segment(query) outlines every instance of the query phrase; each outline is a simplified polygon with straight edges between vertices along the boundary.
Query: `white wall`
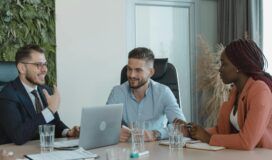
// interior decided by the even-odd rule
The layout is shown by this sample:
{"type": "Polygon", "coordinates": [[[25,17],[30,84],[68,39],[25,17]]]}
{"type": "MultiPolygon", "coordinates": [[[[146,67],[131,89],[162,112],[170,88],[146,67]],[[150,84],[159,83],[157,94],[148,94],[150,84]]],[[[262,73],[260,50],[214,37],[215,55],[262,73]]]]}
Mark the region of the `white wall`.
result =
{"type": "Polygon", "coordinates": [[[62,120],[69,126],[78,125],[80,122],[81,107],[86,106],[101,105],[105,104],[109,93],[113,86],[119,84],[121,68],[127,63],[127,57],[125,39],[125,0],[56,0],[56,20],[57,54],[57,75],[58,87],[61,93],[61,105],[59,111],[62,120]]]}

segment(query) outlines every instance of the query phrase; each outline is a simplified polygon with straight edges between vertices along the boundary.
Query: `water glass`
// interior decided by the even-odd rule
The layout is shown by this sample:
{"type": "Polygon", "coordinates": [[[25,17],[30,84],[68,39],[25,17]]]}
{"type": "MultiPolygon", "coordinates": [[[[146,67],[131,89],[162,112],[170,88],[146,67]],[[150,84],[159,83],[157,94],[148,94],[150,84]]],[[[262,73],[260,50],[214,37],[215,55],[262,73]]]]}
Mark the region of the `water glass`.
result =
{"type": "Polygon", "coordinates": [[[136,153],[143,152],[145,150],[144,143],[144,138],[145,122],[143,121],[135,121],[137,122],[132,122],[130,125],[131,131],[131,135],[132,149],[132,153],[136,153]]]}
{"type": "Polygon", "coordinates": [[[120,148],[118,147],[116,148],[112,148],[106,149],[106,159],[109,160],[129,160],[130,154],[130,153],[129,149],[124,148],[120,148]]]}
{"type": "Polygon", "coordinates": [[[184,124],[168,124],[167,129],[168,127],[169,139],[169,148],[172,149],[179,149],[183,148],[184,144],[183,143],[183,134],[184,124]]]}
{"type": "Polygon", "coordinates": [[[47,125],[39,125],[40,142],[41,151],[42,153],[45,152],[49,152],[53,151],[54,145],[55,129],[55,125],[51,125],[45,124],[47,125]]]}

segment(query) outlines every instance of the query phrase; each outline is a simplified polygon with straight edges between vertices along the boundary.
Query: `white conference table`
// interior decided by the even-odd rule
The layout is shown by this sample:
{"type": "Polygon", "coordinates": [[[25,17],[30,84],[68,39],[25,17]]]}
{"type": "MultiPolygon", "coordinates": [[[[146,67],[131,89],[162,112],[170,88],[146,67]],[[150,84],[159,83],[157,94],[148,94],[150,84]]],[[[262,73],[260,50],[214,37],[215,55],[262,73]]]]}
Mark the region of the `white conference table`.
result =
{"type": "MultiPolygon", "coordinates": [[[[150,142],[145,144],[145,148],[150,151],[149,156],[145,157],[141,157],[138,159],[145,160],[272,160],[272,150],[266,149],[257,148],[251,151],[246,151],[226,149],[218,151],[208,151],[184,148],[179,150],[169,150],[168,146],[159,145],[158,142],[150,142]]],[[[9,151],[14,151],[16,158],[23,158],[23,155],[35,153],[40,153],[39,141],[31,141],[21,146],[10,144],[0,145],[0,149],[5,149],[9,151]]],[[[91,152],[99,155],[99,158],[96,160],[106,160],[106,153],[105,149],[115,147],[130,148],[130,143],[118,143],[120,144],[90,150],[91,152]]]]}

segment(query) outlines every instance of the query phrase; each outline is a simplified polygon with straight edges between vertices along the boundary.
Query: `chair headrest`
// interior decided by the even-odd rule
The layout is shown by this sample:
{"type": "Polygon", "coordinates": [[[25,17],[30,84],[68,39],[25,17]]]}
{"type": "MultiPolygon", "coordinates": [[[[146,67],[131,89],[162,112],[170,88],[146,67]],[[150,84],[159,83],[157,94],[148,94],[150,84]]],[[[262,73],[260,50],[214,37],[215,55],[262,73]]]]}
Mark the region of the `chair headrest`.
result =
{"type": "Polygon", "coordinates": [[[166,72],[168,63],[168,58],[158,58],[160,59],[155,59],[154,62],[155,73],[152,77],[152,79],[158,79],[162,77],[166,72]]]}

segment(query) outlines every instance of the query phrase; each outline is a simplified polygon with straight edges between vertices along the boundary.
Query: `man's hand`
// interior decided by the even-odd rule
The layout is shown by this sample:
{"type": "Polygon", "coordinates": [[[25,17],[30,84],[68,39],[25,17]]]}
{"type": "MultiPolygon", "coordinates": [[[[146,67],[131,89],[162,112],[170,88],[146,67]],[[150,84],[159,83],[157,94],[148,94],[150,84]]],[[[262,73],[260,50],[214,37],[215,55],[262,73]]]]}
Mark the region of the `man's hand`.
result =
{"type": "Polygon", "coordinates": [[[209,143],[211,136],[211,134],[209,133],[203,128],[195,124],[191,123],[190,125],[192,125],[191,130],[190,128],[189,133],[191,138],[201,140],[202,142],[209,143]]]}
{"type": "Polygon", "coordinates": [[[156,141],[156,139],[154,131],[150,131],[146,130],[144,132],[144,141],[149,142],[156,141]]]}
{"type": "Polygon", "coordinates": [[[14,153],[12,152],[7,152],[6,150],[2,150],[1,148],[0,153],[0,160],[15,160],[14,153]]]}
{"type": "Polygon", "coordinates": [[[122,142],[127,142],[131,136],[131,132],[129,128],[125,126],[122,126],[120,133],[119,141],[122,142]]]}
{"type": "Polygon", "coordinates": [[[47,90],[43,89],[43,92],[45,96],[47,101],[48,107],[51,111],[51,112],[56,113],[59,107],[60,103],[60,94],[55,84],[54,87],[53,94],[51,95],[48,94],[47,90]]]}
{"type": "Polygon", "coordinates": [[[80,127],[79,126],[75,126],[67,132],[67,137],[79,137],[80,131],[80,127]]]}

